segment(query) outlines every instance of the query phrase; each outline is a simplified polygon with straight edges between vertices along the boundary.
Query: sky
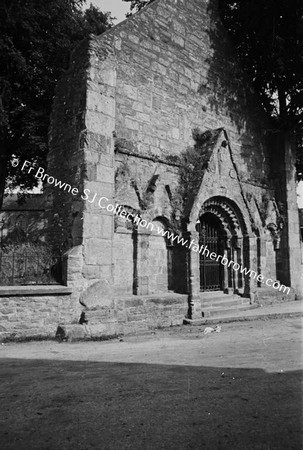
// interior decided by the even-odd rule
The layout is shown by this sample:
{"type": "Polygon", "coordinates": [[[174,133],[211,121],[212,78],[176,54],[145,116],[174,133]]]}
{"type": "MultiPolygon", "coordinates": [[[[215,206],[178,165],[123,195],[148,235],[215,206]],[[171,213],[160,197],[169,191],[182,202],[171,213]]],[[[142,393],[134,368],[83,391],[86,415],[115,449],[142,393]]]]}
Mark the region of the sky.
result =
{"type": "Polygon", "coordinates": [[[123,0],[87,0],[85,6],[88,8],[91,2],[94,6],[100,7],[98,8],[103,12],[111,11],[112,15],[112,16],[117,18],[118,19],[114,21],[114,25],[121,21],[125,19],[125,14],[129,11],[129,7],[130,3],[122,1],[123,0]]]}

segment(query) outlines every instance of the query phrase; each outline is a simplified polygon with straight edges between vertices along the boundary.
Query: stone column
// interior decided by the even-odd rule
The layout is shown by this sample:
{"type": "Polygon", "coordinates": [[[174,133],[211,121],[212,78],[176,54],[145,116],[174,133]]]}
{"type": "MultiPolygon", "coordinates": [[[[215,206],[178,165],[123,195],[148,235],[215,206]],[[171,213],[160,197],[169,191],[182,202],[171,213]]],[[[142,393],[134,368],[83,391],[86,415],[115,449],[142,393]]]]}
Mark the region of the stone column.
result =
{"type": "MultiPolygon", "coordinates": [[[[223,283],[223,287],[224,293],[228,294],[229,292],[229,277],[228,268],[228,264],[224,264],[223,267],[223,278],[224,276],[223,283]]],[[[228,251],[225,247],[224,251],[224,255],[223,255],[225,259],[229,262],[228,253],[228,251]]]]}
{"type": "MultiPolygon", "coordinates": [[[[241,255],[241,249],[242,239],[237,237],[236,236],[233,240],[232,253],[232,259],[234,262],[236,266],[241,267],[242,260],[241,255]]],[[[242,276],[237,267],[232,269],[233,271],[233,291],[235,294],[239,294],[239,290],[242,286],[242,276]]]]}
{"type": "Polygon", "coordinates": [[[199,252],[193,251],[194,247],[199,244],[199,233],[196,231],[192,231],[185,234],[184,239],[188,239],[188,247],[193,239],[192,248],[187,250],[187,271],[188,285],[189,305],[188,314],[189,318],[194,319],[201,318],[201,310],[200,287],[200,257],[199,252]]]}
{"type": "MultiPolygon", "coordinates": [[[[239,290],[238,283],[238,271],[234,269],[232,269],[233,271],[233,280],[234,288],[233,290],[235,294],[238,294],[239,290]]],[[[238,264],[238,252],[237,248],[233,248],[233,260],[235,264],[238,264]]]]}
{"type": "Polygon", "coordinates": [[[224,271],[224,291],[226,294],[230,294],[234,293],[234,277],[233,268],[229,265],[230,261],[234,261],[233,258],[233,249],[232,245],[231,238],[227,239],[226,247],[227,247],[224,252],[224,256],[227,258],[228,262],[227,266],[225,266],[224,271]]]}
{"type": "MultiPolygon", "coordinates": [[[[241,237],[239,238],[237,238],[236,245],[237,257],[237,261],[241,268],[242,267],[243,269],[243,238],[241,237]]],[[[238,291],[243,289],[243,276],[239,269],[238,273],[237,271],[238,279],[238,291]]]]}
{"type": "Polygon", "coordinates": [[[253,271],[252,276],[246,275],[244,279],[245,286],[244,284],[244,297],[249,297],[252,303],[254,303],[256,294],[257,282],[256,278],[258,274],[257,259],[257,237],[254,235],[249,235],[247,238],[247,248],[244,250],[248,251],[248,259],[245,261],[246,269],[253,271]],[[254,271],[257,274],[254,276],[254,271]]]}

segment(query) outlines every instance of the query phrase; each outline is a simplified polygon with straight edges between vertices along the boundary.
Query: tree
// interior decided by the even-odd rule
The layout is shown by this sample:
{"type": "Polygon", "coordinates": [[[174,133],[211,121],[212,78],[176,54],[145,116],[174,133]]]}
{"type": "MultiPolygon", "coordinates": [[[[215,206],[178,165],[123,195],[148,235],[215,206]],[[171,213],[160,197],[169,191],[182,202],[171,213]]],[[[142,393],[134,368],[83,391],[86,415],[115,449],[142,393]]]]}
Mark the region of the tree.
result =
{"type": "MultiPolygon", "coordinates": [[[[139,11],[146,6],[154,1],[155,0],[123,0],[123,1],[131,3],[130,5],[130,9],[131,11],[135,10],[135,12],[139,11]]],[[[131,14],[132,13],[128,14],[131,15],[131,14]]]]}
{"type": "MultiPolygon", "coordinates": [[[[301,0],[219,0],[219,13],[224,24],[227,29],[243,65],[266,113],[271,121],[273,130],[280,132],[287,132],[292,134],[297,150],[297,168],[298,180],[303,179],[303,74],[303,4],[301,0]]],[[[139,11],[154,0],[123,0],[131,3],[131,10],[139,11]]]]}
{"type": "Polygon", "coordinates": [[[297,169],[298,179],[303,179],[303,41],[303,3],[299,0],[220,0],[220,10],[221,18],[229,33],[244,67],[265,111],[271,120],[273,131],[291,133],[297,149],[297,169]]]}
{"type": "Polygon", "coordinates": [[[51,108],[56,83],[68,65],[70,52],[80,41],[91,33],[100,34],[112,25],[112,19],[109,13],[104,13],[93,6],[83,12],[82,7],[85,0],[49,0],[45,3],[38,0],[3,0],[0,7],[0,50],[1,54],[0,77],[0,210],[2,206],[5,185],[6,181],[9,187],[19,186],[22,191],[36,186],[37,180],[32,176],[17,170],[11,166],[10,161],[13,156],[20,161],[19,168],[25,159],[40,166],[45,166],[48,147],[47,138],[51,108]]]}

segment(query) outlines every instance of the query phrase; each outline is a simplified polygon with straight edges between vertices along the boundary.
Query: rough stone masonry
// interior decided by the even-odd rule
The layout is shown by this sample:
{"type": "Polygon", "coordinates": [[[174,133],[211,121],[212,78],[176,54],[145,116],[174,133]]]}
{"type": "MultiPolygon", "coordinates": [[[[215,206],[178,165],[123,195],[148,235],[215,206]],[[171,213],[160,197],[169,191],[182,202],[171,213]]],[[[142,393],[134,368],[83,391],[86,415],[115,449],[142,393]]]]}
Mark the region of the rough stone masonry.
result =
{"type": "Polygon", "coordinates": [[[246,81],[218,15],[216,0],[157,0],[143,10],[99,36],[83,42],[73,53],[69,69],[58,85],[52,116],[48,173],[63,181],[79,188],[79,196],[73,196],[63,190],[45,186],[48,202],[49,238],[58,251],[66,251],[66,283],[73,289],[72,304],[74,317],[106,334],[180,322],[186,316],[190,318],[200,317],[204,299],[209,291],[221,291],[222,296],[236,295],[254,302],[266,287],[255,279],[244,276],[220,265],[211,264],[206,258],[155,233],[115,216],[91,200],[96,193],[145,220],[187,239],[192,239],[262,275],[292,288],[293,296],[302,294],[300,282],[300,249],[298,211],[296,200],[294,155],[290,141],[284,136],[271,136],[266,119],[246,81]],[[81,195],[84,191],[88,194],[85,201],[81,195]]]}

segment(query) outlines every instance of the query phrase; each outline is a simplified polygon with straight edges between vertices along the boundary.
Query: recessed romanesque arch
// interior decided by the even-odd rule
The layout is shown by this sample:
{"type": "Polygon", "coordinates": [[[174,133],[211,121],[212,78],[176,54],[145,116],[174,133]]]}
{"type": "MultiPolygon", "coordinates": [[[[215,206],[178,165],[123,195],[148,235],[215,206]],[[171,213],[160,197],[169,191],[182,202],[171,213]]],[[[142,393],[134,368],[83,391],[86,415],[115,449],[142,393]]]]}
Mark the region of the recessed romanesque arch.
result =
{"type": "Polygon", "coordinates": [[[241,271],[232,269],[231,265],[227,264],[222,264],[222,259],[232,261],[242,267],[249,267],[249,243],[245,221],[239,207],[231,200],[222,196],[214,196],[204,202],[199,212],[199,216],[196,224],[196,228],[199,233],[199,239],[200,243],[207,247],[210,252],[214,252],[218,257],[221,256],[218,260],[210,260],[207,255],[208,252],[200,253],[200,286],[201,290],[221,290],[225,292],[244,293],[245,281],[242,276],[241,271]]]}
{"type": "Polygon", "coordinates": [[[240,209],[235,202],[225,197],[221,196],[216,196],[210,198],[203,203],[202,207],[199,212],[199,217],[203,214],[207,212],[213,213],[220,221],[227,235],[231,237],[235,237],[240,239],[247,234],[247,227],[242,213],[240,209]]]}

